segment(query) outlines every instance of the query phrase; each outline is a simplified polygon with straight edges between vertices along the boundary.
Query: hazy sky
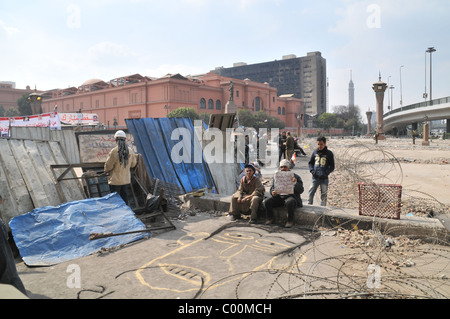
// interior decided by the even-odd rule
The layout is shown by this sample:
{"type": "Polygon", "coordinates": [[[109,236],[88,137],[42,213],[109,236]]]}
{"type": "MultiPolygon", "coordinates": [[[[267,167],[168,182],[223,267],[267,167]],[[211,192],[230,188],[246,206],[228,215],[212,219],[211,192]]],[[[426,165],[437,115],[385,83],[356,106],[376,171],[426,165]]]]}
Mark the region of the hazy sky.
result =
{"type": "Polygon", "coordinates": [[[0,9],[0,81],[15,81],[17,88],[24,88],[28,85],[43,90],[73,86],[77,87],[88,79],[97,78],[107,81],[122,76],[138,73],[145,76],[160,77],[168,73],[179,73],[186,76],[205,73],[219,66],[230,67],[236,62],[256,63],[279,60],[285,55],[305,56],[307,52],[320,51],[327,62],[327,75],[329,79],[329,106],[348,104],[348,86],[351,69],[355,86],[355,104],[360,106],[362,112],[375,109],[375,97],[372,86],[381,71],[382,79],[395,87],[393,91],[394,108],[399,107],[401,90],[404,106],[422,101],[425,85],[429,93],[429,55],[424,52],[432,45],[438,50],[433,53],[433,98],[450,96],[450,0],[371,0],[367,1],[345,0],[328,1],[278,0],[126,0],[56,1],[46,0],[41,1],[1,1],[0,9]],[[400,68],[403,77],[400,91],[400,68]]]}

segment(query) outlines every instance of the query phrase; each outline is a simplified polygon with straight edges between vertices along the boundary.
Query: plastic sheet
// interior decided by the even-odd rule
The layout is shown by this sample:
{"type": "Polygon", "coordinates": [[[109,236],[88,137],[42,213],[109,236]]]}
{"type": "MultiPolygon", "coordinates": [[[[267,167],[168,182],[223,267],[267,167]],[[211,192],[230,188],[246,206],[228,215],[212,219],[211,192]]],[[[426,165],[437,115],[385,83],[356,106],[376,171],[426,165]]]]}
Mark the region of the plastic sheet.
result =
{"type": "Polygon", "coordinates": [[[9,223],[15,242],[24,261],[29,266],[48,266],[79,258],[96,252],[103,248],[111,248],[132,242],[149,236],[150,232],[137,233],[110,237],[93,240],[88,239],[91,233],[111,233],[115,234],[146,229],[145,225],[138,219],[117,193],[112,193],[100,198],[93,198],[65,203],[59,206],[50,206],[37,208],[26,214],[15,217],[9,223]]]}
{"type": "Polygon", "coordinates": [[[199,142],[195,137],[194,126],[189,118],[143,118],[141,119],[127,119],[126,122],[128,128],[134,139],[138,152],[142,154],[144,160],[150,177],[159,179],[177,186],[186,193],[206,187],[211,188],[215,185],[208,165],[202,156],[203,160],[202,163],[194,163],[193,154],[191,163],[174,163],[171,158],[171,150],[180,140],[171,140],[172,131],[182,128],[188,130],[191,137],[191,141],[183,141],[184,145],[193,153],[195,149],[201,149],[199,142]],[[198,144],[194,148],[194,143],[198,144]]]}

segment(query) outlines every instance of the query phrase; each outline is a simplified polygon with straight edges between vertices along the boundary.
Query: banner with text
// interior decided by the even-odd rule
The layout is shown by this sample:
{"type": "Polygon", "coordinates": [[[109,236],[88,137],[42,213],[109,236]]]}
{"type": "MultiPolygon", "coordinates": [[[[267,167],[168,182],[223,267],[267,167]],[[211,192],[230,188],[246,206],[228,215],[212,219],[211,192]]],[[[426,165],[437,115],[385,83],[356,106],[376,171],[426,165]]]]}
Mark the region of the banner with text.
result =
{"type": "Polygon", "coordinates": [[[20,127],[48,127],[52,130],[61,130],[61,123],[59,115],[57,112],[50,112],[52,113],[47,113],[36,115],[25,116],[19,117],[0,117],[0,131],[1,137],[9,137],[9,128],[13,126],[20,127]]]}
{"type": "Polygon", "coordinates": [[[89,113],[59,113],[60,120],[62,124],[77,125],[98,125],[99,123],[98,116],[97,114],[89,113]]]}

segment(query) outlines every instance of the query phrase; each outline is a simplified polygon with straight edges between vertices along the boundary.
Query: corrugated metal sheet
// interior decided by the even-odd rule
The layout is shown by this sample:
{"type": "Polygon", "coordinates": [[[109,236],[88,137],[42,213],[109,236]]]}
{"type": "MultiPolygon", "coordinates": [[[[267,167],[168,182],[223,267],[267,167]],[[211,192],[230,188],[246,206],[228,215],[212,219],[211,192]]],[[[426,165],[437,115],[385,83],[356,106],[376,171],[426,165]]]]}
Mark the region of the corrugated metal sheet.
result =
{"type": "Polygon", "coordinates": [[[60,142],[69,163],[72,164],[80,163],[80,159],[79,150],[75,134],[74,127],[64,127],[60,130],[51,130],[47,127],[11,127],[11,138],[16,139],[27,139],[31,140],[52,141],[56,141],[60,142]]]}
{"type": "MultiPolygon", "coordinates": [[[[56,183],[50,166],[56,164],[68,164],[65,154],[59,142],[51,141],[45,141],[10,139],[11,140],[0,139],[0,194],[3,198],[3,202],[0,206],[0,216],[7,225],[13,217],[30,212],[35,208],[46,206],[55,206],[70,201],[80,200],[85,198],[83,191],[77,180],[66,180],[56,183]]],[[[72,171],[67,177],[76,177],[72,171]]],[[[62,171],[55,171],[56,175],[62,171]]]]}
{"type": "MultiPolygon", "coordinates": [[[[194,143],[199,143],[195,136],[194,128],[190,119],[186,118],[144,118],[140,119],[127,119],[126,123],[130,133],[134,136],[134,141],[138,151],[143,157],[150,177],[159,179],[163,181],[177,185],[185,194],[205,187],[212,188],[215,184],[206,161],[203,159],[202,163],[194,163],[193,159],[190,163],[174,163],[171,158],[171,154],[172,148],[180,142],[171,140],[171,135],[174,130],[178,128],[184,128],[188,130],[192,137],[190,141],[183,141],[193,152],[194,148],[194,143]]],[[[197,149],[201,149],[200,145],[197,149]]]]}

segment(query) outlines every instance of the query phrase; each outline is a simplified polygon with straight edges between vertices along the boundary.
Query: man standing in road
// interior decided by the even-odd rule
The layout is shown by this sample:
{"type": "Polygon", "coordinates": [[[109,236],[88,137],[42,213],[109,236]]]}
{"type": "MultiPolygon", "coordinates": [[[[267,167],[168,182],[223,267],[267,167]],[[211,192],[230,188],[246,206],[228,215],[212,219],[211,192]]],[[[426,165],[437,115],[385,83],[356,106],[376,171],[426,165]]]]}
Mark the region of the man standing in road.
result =
{"type": "Polygon", "coordinates": [[[280,163],[282,156],[285,160],[286,158],[286,152],[285,154],[286,146],[286,133],[284,130],[279,136],[279,142],[278,140],[279,148],[279,161],[280,163]]]}
{"type": "Polygon", "coordinates": [[[308,204],[312,206],[314,196],[317,189],[320,185],[321,195],[321,206],[326,206],[327,202],[327,194],[329,181],[328,177],[330,173],[334,171],[335,167],[334,156],[332,152],[327,148],[326,143],[326,138],[322,136],[317,138],[317,142],[318,148],[314,150],[308,163],[310,171],[312,175],[312,181],[311,186],[308,192],[308,204]]]}
{"type": "Polygon", "coordinates": [[[288,130],[287,134],[286,143],[286,158],[287,160],[291,160],[294,153],[295,144],[295,140],[293,136],[291,136],[291,134],[288,130]]]}
{"type": "Polygon", "coordinates": [[[126,135],[124,131],[120,130],[115,133],[114,137],[116,141],[117,146],[111,150],[104,165],[104,172],[109,173],[108,182],[111,192],[117,192],[122,198],[128,206],[128,198],[127,191],[129,191],[131,186],[131,174],[130,169],[135,167],[137,164],[137,160],[134,152],[130,149],[126,143],[126,135]]]}

